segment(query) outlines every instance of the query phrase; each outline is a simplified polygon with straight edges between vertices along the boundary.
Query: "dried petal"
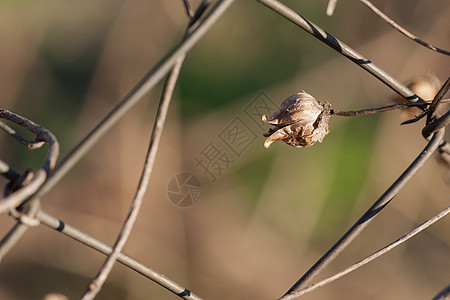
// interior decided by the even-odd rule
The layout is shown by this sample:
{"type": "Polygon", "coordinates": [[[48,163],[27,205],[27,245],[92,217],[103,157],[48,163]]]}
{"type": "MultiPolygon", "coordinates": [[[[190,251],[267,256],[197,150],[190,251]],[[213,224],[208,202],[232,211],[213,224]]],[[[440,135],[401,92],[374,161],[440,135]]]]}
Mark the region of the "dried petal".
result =
{"type": "Polygon", "coordinates": [[[317,141],[322,142],[325,135],[329,133],[328,122],[329,122],[331,106],[328,102],[320,103],[312,96],[304,92],[288,97],[282,104],[279,110],[274,113],[272,117],[268,118],[264,115],[262,117],[263,121],[276,126],[263,135],[269,138],[263,143],[266,149],[276,140],[281,140],[290,145],[299,148],[312,146],[317,141]]]}
{"type": "Polygon", "coordinates": [[[310,122],[314,122],[318,115],[322,112],[323,108],[312,96],[304,92],[302,92],[289,97],[282,103],[280,109],[275,112],[271,117],[267,119],[265,115],[262,116],[262,120],[270,124],[282,125],[283,124],[290,123],[301,120],[306,123],[310,122]]]}

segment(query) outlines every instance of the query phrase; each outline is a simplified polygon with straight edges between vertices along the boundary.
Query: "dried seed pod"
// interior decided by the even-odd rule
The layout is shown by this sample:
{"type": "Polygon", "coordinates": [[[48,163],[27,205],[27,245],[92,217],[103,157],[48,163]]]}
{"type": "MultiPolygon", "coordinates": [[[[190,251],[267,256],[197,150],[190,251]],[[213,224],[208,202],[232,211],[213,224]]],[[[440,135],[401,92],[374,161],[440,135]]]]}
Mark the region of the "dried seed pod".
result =
{"type": "Polygon", "coordinates": [[[265,115],[261,116],[263,121],[276,126],[263,135],[269,138],[263,143],[266,149],[276,140],[281,140],[290,145],[299,148],[312,146],[317,141],[322,142],[323,139],[329,132],[328,124],[330,116],[331,105],[327,102],[320,103],[313,97],[306,92],[302,92],[294,95],[286,99],[281,105],[280,109],[275,112],[269,119],[265,115]]]}

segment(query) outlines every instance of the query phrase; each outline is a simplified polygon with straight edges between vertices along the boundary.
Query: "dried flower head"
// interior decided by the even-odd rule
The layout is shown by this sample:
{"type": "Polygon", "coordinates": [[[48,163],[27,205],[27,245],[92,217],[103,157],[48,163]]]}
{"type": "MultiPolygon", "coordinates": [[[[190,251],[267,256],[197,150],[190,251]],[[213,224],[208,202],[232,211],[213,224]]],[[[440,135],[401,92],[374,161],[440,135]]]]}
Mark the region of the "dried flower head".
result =
{"type": "Polygon", "coordinates": [[[270,124],[275,125],[275,128],[271,128],[264,136],[268,137],[264,144],[267,149],[275,140],[281,140],[290,145],[299,148],[312,146],[317,141],[322,142],[323,139],[329,132],[328,124],[330,116],[331,105],[327,102],[320,103],[313,97],[306,92],[302,92],[294,95],[286,99],[281,105],[280,109],[275,112],[269,119],[264,114],[262,120],[270,124]]]}

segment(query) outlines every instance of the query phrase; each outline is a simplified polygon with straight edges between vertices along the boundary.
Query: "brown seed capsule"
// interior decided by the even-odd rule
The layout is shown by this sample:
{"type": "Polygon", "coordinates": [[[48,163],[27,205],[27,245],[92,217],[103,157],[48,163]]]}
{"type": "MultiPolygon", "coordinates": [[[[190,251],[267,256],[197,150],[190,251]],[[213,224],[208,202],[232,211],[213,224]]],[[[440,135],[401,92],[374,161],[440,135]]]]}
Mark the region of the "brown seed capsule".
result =
{"type": "Polygon", "coordinates": [[[304,92],[293,95],[286,99],[281,105],[280,109],[275,112],[269,119],[265,115],[261,116],[263,121],[276,126],[263,135],[269,138],[263,143],[266,149],[276,140],[281,140],[290,145],[299,148],[312,146],[317,141],[322,142],[325,135],[329,133],[328,122],[329,122],[331,105],[327,102],[320,103],[312,96],[304,92]]]}

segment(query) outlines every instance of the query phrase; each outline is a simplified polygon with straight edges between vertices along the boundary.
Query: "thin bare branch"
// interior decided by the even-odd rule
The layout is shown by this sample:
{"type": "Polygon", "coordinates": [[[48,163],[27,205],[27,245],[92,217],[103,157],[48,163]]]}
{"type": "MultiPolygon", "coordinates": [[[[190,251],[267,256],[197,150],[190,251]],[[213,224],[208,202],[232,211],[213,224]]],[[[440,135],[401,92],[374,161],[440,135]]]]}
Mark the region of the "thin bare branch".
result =
{"type": "Polygon", "coordinates": [[[431,123],[434,116],[436,110],[442,101],[443,97],[446,95],[450,88],[450,75],[442,86],[433,99],[431,104],[428,110],[427,119],[427,125],[431,123]]]}
{"type": "Polygon", "coordinates": [[[326,13],[328,16],[332,16],[334,12],[337,2],[337,0],[329,0],[329,2],[327,8],[326,13]]]}
{"type": "MultiPolygon", "coordinates": [[[[330,110],[331,114],[342,116],[362,116],[374,114],[389,111],[400,109],[402,109],[406,107],[419,107],[423,108],[429,105],[431,105],[431,101],[427,101],[424,103],[411,102],[407,103],[395,104],[384,106],[376,108],[365,109],[354,111],[344,111],[333,109],[330,110]]],[[[447,101],[449,100],[445,99],[445,103],[449,102],[447,101]]]]}
{"type": "Polygon", "coordinates": [[[189,0],[183,0],[184,7],[185,7],[186,13],[188,16],[190,20],[193,16],[193,12],[190,5],[189,0]]]}
{"type": "MultiPolygon", "coordinates": [[[[29,223],[28,225],[27,222],[23,222],[19,217],[17,222],[3,238],[0,242],[0,262],[7,253],[8,253],[21,238],[25,233],[29,227],[29,223]]],[[[34,201],[32,201],[24,214],[31,218],[35,218],[35,217],[38,212],[40,208],[39,201],[38,199],[34,199],[34,201]]]]}
{"type": "Polygon", "coordinates": [[[450,76],[447,80],[436,94],[434,97],[430,106],[427,110],[423,110],[419,115],[409,120],[402,122],[402,125],[415,123],[419,121],[426,116],[427,116],[427,120],[426,124],[429,125],[434,117],[435,111],[439,105],[441,103],[442,103],[448,99],[443,100],[443,98],[448,91],[450,86],[450,76]]]}
{"type": "Polygon", "coordinates": [[[256,0],[258,1],[304,30],[329,46],[367,71],[400,95],[410,102],[423,102],[423,99],[422,99],[403,84],[395,79],[369,60],[365,58],[360,54],[350,47],[315,24],[308,20],[277,0],[256,0]]]}
{"type": "Polygon", "coordinates": [[[207,8],[211,5],[213,1],[211,0],[203,0],[198,7],[192,17],[191,17],[187,27],[186,34],[187,35],[191,34],[192,32],[196,30],[197,26],[199,26],[199,21],[200,19],[204,14],[207,8]]]}
{"type": "MultiPolygon", "coordinates": [[[[43,141],[49,144],[49,153],[43,167],[47,174],[55,166],[59,153],[59,144],[55,136],[51,132],[37,124],[17,114],[11,112],[5,109],[0,108],[0,118],[6,119],[19,125],[25,128],[30,131],[36,135],[36,141],[43,141]]],[[[1,128],[5,130],[5,126],[1,128]]]]}
{"type": "Polygon", "coordinates": [[[442,128],[446,127],[450,122],[450,110],[443,115],[443,116],[429,124],[424,127],[422,131],[422,136],[423,134],[424,138],[428,138],[430,135],[439,130],[442,128]]]}
{"type": "Polygon", "coordinates": [[[286,300],[293,294],[298,292],[306,287],[316,275],[322,271],[334,259],[351,243],[398,193],[426,162],[436,150],[442,142],[445,130],[446,129],[441,129],[439,132],[435,133],[427,145],[414,161],[410,165],[399,177],[385,192],[362,216],[329,250],[294,284],[280,299],[286,300]]]}
{"type": "Polygon", "coordinates": [[[295,293],[291,294],[288,297],[282,298],[286,300],[297,298],[307,293],[311,292],[332,282],[340,278],[370,262],[379,257],[385,254],[422,231],[430,226],[445,216],[450,212],[450,206],[428,220],[419,226],[408,232],[401,237],[395,241],[386,246],[370,255],[362,260],[352,265],[338,273],[332,276],[310,286],[295,293]]]}
{"type": "Polygon", "coordinates": [[[30,182],[23,187],[16,191],[15,191],[4,198],[0,201],[0,213],[3,213],[9,210],[18,206],[35,194],[45,181],[47,176],[45,171],[41,169],[33,176],[30,182]]]}
{"type": "Polygon", "coordinates": [[[433,298],[433,300],[446,300],[450,299],[450,285],[448,285],[433,298]]]}
{"type": "Polygon", "coordinates": [[[399,25],[381,11],[374,5],[369,1],[367,0],[360,0],[360,1],[386,22],[396,30],[398,31],[410,39],[425,47],[429,49],[445,55],[450,55],[450,52],[434,46],[424,41],[411,33],[399,25]]]}
{"type": "MultiPolygon", "coordinates": [[[[21,184],[21,186],[17,185],[17,190],[13,191],[3,199],[0,202],[0,213],[2,213],[21,204],[35,194],[44,183],[48,176],[48,174],[55,166],[59,153],[59,144],[55,136],[51,132],[37,124],[17,114],[11,112],[5,109],[0,109],[0,117],[15,123],[27,129],[36,135],[36,141],[42,141],[49,144],[49,152],[43,166],[31,179],[27,184],[21,184]]],[[[6,125],[1,128],[10,134],[15,132],[6,125]]],[[[9,172],[9,175],[14,175],[15,172],[9,172]]],[[[12,135],[17,139],[18,135],[12,135]]],[[[16,180],[20,179],[20,175],[16,180]]]]}
{"type": "MultiPolygon", "coordinates": [[[[123,224],[119,235],[110,253],[98,273],[90,283],[82,298],[84,300],[90,300],[95,298],[109,275],[119,254],[122,250],[131,232],[143,202],[143,198],[147,189],[155,160],[161,136],[168,110],[179,75],[185,56],[181,54],[178,58],[172,70],[170,71],[163,90],[150,140],[146,159],[136,193],[131,205],[128,215],[123,224]]],[[[189,20],[185,38],[190,34],[191,27],[199,20],[211,1],[205,0],[200,5],[193,17],[189,20]]]]}
{"type": "Polygon", "coordinates": [[[19,174],[12,169],[10,167],[8,164],[1,160],[0,161],[0,175],[4,176],[6,178],[10,181],[14,181],[18,179],[20,176],[20,174],[19,174]]]}
{"type": "Polygon", "coordinates": [[[135,196],[133,200],[128,214],[123,224],[119,235],[115,243],[111,252],[98,273],[90,283],[82,298],[84,300],[89,300],[94,299],[97,294],[101,289],[103,285],[110,273],[114,264],[123,248],[130,234],[138,215],[141,205],[142,207],[143,198],[147,189],[157,152],[159,143],[168,109],[179,74],[184,58],[182,55],[178,59],[174,67],[170,73],[164,89],[163,95],[157,113],[148,149],[147,156],[135,196]]]}
{"type": "Polygon", "coordinates": [[[17,132],[4,123],[0,121],[0,128],[3,130],[18,141],[29,149],[31,150],[41,148],[45,143],[44,141],[29,141],[23,138],[23,137],[16,133],[17,132]]]}
{"type": "MultiPolygon", "coordinates": [[[[180,298],[192,300],[200,300],[202,299],[177,283],[171,280],[162,274],[146,266],[142,263],[123,253],[119,253],[117,261],[165,288],[180,298]]],[[[109,255],[112,251],[111,247],[74,227],[42,211],[38,211],[37,217],[41,224],[53,229],[105,255],[109,255]]]]}
{"type": "Polygon", "coordinates": [[[118,122],[127,111],[131,108],[148,92],[167,74],[176,62],[177,59],[191,49],[227,9],[234,0],[221,0],[216,4],[202,20],[196,30],[190,34],[164,56],[130,91],[84,139],[70,151],[61,162],[45,183],[36,196],[41,196],[48,192],[89,150],[106,134],[110,128],[118,122]]]}

